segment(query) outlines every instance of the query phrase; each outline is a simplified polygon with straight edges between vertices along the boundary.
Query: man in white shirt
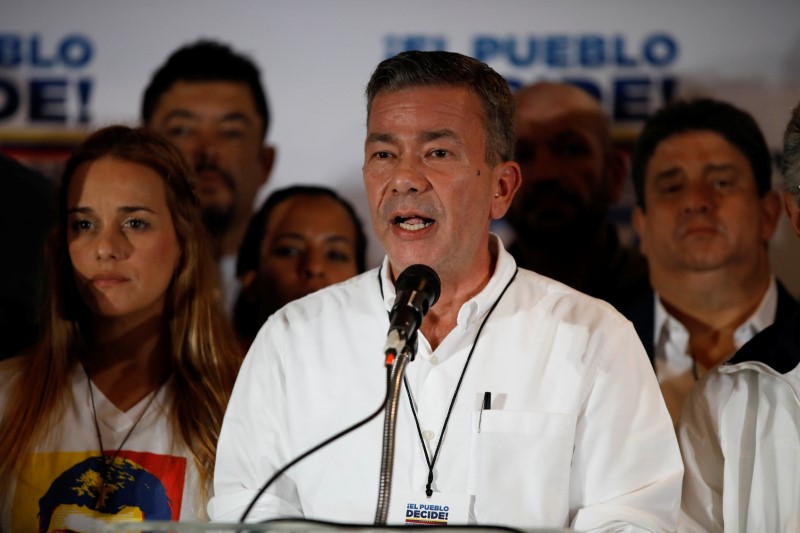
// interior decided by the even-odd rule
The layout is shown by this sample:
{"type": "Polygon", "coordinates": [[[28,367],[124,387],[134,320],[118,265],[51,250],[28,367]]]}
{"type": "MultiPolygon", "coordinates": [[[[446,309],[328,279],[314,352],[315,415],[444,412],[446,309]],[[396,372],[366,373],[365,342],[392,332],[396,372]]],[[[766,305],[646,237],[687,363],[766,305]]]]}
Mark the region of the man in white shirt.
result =
{"type": "Polygon", "coordinates": [[[689,390],[703,373],[731,357],[749,339],[795,305],[792,297],[775,279],[770,268],[767,245],[774,232],[781,207],[776,193],[771,190],[771,157],[763,136],[752,116],[728,103],[707,99],[667,104],[647,121],[634,148],[632,172],[638,203],[632,218],[648,263],[652,292],[643,295],[638,303],[622,310],[633,322],[651,358],[672,419],[676,425],[689,390]]]}
{"type": "MultiPolygon", "coordinates": [[[[678,428],[686,470],[683,489],[680,531],[716,532],[729,531],[800,531],[800,406],[800,308],[792,314],[760,332],[731,359],[706,376],[692,391],[678,428]]],[[[796,232],[800,237],[800,105],[793,113],[784,135],[783,168],[785,191],[783,195],[785,209],[796,232]]]]}
{"type": "Polygon", "coordinates": [[[219,266],[223,296],[227,308],[230,312],[240,289],[236,276],[236,257],[250,219],[258,190],[267,181],[274,162],[275,149],[264,141],[270,122],[269,108],[259,69],[251,59],[235,52],[225,44],[202,40],[176,50],[155,73],[144,93],[142,105],[142,121],[146,127],[162,133],[181,149],[196,171],[196,189],[203,211],[205,225],[213,237],[219,266]]]}
{"type": "MultiPolygon", "coordinates": [[[[609,305],[530,271],[520,270],[489,229],[490,222],[504,215],[520,183],[520,168],[512,161],[515,137],[513,98],[504,79],[482,62],[451,52],[404,52],[379,64],[368,85],[364,177],[374,228],[388,254],[381,267],[293,302],[271,316],[251,347],[232,395],[219,440],[210,516],[216,520],[237,520],[265,482],[280,467],[328,437],[363,418],[383,403],[386,381],[382,350],[395,297],[394,279],[412,264],[431,266],[441,278],[441,296],[421,324],[417,358],[409,365],[398,416],[389,524],[494,524],[601,531],[671,531],[676,525],[682,469],[674,432],[644,352],[631,325],[609,305]]],[[[257,502],[247,520],[295,516],[370,525],[375,515],[381,454],[382,416],[290,468],[257,502]]]]}

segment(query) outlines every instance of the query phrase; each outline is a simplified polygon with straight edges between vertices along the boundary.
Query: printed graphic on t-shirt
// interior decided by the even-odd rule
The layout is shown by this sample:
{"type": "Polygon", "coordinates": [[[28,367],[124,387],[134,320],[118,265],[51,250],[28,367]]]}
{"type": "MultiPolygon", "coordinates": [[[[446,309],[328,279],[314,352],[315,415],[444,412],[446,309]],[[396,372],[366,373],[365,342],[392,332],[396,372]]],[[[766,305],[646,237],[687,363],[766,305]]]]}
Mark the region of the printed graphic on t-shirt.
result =
{"type": "Polygon", "coordinates": [[[120,451],[115,459],[101,457],[98,451],[90,452],[59,452],[34,454],[20,472],[14,496],[11,524],[12,531],[29,531],[52,532],[71,531],[78,532],[97,531],[102,524],[149,520],[179,520],[186,469],[186,458],[166,455],[128,451],[120,451]]]}

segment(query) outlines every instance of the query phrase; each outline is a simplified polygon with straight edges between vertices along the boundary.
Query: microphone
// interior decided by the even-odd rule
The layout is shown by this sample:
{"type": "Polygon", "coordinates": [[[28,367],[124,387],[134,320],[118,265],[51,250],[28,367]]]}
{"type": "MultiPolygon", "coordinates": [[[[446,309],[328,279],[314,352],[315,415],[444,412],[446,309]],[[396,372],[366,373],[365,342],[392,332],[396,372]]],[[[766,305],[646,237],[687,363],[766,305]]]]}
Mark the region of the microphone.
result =
{"type": "Polygon", "coordinates": [[[416,333],[420,326],[424,317],[440,296],[441,286],[439,277],[433,269],[425,265],[417,264],[407,268],[399,275],[395,285],[397,296],[393,307],[390,313],[390,325],[384,349],[384,353],[392,358],[412,346],[412,360],[416,347],[416,333]]]}

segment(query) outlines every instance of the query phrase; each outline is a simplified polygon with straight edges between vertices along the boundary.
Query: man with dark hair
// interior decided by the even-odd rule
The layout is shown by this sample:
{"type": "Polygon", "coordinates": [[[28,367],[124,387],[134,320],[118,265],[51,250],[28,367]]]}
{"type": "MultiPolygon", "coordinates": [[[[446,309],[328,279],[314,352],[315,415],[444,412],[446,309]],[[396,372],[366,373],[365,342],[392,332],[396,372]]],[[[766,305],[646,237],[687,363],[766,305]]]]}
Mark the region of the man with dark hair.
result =
{"type": "Polygon", "coordinates": [[[775,279],[769,266],[768,243],[775,230],[780,210],[777,194],[771,190],[771,160],[764,137],[751,115],[727,103],[708,99],[669,103],[646,122],[633,154],[632,174],[637,198],[633,221],[648,263],[652,289],[636,304],[622,311],[632,320],[650,356],[673,420],[676,424],[686,397],[694,382],[706,371],[728,359],[742,345],[794,305],[793,299],[775,279]]]}
{"type": "MultiPolygon", "coordinates": [[[[550,527],[600,531],[638,530],[669,531],[675,528],[682,469],[676,439],[652,372],[632,325],[607,304],[520,268],[489,229],[491,221],[503,217],[520,183],[520,169],[513,159],[515,135],[514,99],[504,78],[483,63],[453,52],[404,52],[379,64],[367,87],[367,123],[363,172],[373,227],[388,254],[381,267],[288,304],[268,318],[246,357],[227,410],[220,436],[210,514],[214,520],[238,520],[266,480],[290,460],[369,414],[386,396],[386,368],[382,363],[390,313],[399,297],[394,282],[413,265],[427,265],[439,274],[442,292],[416,333],[418,351],[408,370],[397,418],[397,443],[387,523],[410,525],[503,524],[518,527],[550,527]]],[[[248,520],[287,516],[372,524],[376,508],[381,456],[382,417],[376,418],[293,467],[257,500],[248,520]]]]}
{"type": "Polygon", "coordinates": [[[627,153],[612,144],[610,122],[596,98],[574,85],[544,81],[527,86],[516,92],[517,112],[516,160],[521,166],[523,182],[505,218],[515,233],[508,249],[519,266],[560,281],[582,292],[605,300],[619,308],[648,287],[646,262],[638,251],[621,245],[616,226],[609,219],[609,207],[620,199],[628,168],[627,153]]]}
{"type": "Polygon", "coordinates": [[[236,255],[251,215],[256,194],[268,178],[274,162],[275,149],[264,143],[270,124],[270,114],[258,67],[248,58],[235,52],[226,45],[210,41],[199,41],[176,50],[155,73],[144,94],[142,108],[142,120],[145,126],[164,134],[182,150],[196,170],[196,188],[203,210],[205,223],[214,238],[220,265],[223,292],[228,308],[232,307],[238,288],[235,273],[236,255]]]}
{"type": "MultiPolygon", "coordinates": [[[[708,374],[692,391],[679,425],[679,434],[686,470],[683,488],[681,531],[800,531],[798,467],[800,463],[800,413],[798,395],[800,388],[800,311],[796,308],[792,314],[761,331],[731,359],[708,374]]],[[[785,132],[783,152],[784,205],[794,231],[800,236],[800,105],[794,111],[785,132]]]]}

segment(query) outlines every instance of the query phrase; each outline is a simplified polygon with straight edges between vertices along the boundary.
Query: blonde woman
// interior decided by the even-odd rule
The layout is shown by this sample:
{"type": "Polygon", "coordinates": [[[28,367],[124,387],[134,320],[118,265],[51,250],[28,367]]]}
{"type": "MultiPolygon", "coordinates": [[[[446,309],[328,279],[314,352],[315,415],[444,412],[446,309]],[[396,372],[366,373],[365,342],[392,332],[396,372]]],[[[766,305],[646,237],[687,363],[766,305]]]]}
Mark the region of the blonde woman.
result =
{"type": "Polygon", "coordinates": [[[4,531],[89,531],[110,520],[202,520],[209,493],[219,428],[242,357],[222,307],[210,245],[190,181],[191,170],[178,150],[155,133],[115,125],[96,132],[77,149],[66,165],[57,202],[56,225],[49,248],[52,285],[50,312],[43,341],[30,353],[0,363],[0,528],[4,531]]]}

